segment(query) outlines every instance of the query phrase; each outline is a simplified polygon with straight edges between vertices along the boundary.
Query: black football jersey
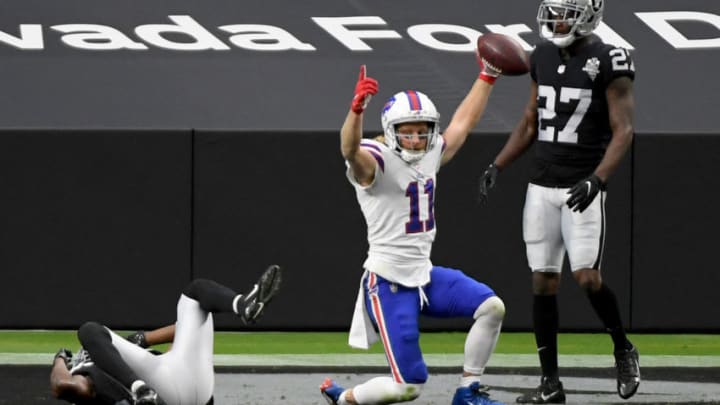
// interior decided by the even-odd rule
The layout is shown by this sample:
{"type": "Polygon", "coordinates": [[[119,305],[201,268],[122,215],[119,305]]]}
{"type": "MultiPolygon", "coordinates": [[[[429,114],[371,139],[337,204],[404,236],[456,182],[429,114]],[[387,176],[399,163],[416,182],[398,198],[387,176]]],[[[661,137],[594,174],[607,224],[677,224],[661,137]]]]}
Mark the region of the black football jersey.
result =
{"type": "Polygon", "coordinates": [[[530,182],[550,187],[569,187],[592,173],[602,159],[612,135],[609,120],[606,92],[608,86],[616,77],[627,76],[634,80],[635,68],[629,52],[625,49],[603,43],[596,35],[590,41],[575,51],[571,57],[563,60],[560,48],[548,41],[540,42],[530,56],[531,67],[530,74],[538,86],[538,136],[530,182]]]}

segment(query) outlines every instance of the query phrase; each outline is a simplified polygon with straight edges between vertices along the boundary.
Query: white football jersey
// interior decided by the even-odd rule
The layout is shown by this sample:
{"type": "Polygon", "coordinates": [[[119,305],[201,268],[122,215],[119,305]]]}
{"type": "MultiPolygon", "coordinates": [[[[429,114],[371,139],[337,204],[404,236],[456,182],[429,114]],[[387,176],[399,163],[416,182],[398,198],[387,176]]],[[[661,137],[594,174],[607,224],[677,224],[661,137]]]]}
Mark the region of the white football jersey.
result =
{"type": "Polygon", "coordinates": [[[430,258],[431,249],[436,233],[436,226],[434,216],[434,197],[437,184],[436,176],[441,164],[441,160],[445,145],[443,137],[437,136],[434,147],[417,162],[410,164],[403,160],[383,143],[368,139],[361,140],[361,147],[371,153],[376,161],[375,177],[373,183],[367,186],[359,185],[349,167],[346,174],[349,180],[355,187],[357,198],[367,224],[369,249],[364,268],[377,274],[384,278],[408,287],[422,286],[431,280],[429,275],[432,265],[430,258]]]}

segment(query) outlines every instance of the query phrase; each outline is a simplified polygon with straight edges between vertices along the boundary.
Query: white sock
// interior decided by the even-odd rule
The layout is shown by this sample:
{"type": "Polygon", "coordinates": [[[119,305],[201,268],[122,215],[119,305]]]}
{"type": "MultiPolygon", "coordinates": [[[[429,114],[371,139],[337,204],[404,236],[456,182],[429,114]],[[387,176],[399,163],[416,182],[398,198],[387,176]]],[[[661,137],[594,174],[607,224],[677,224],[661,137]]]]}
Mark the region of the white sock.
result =
{"type": "Polygon", "coordinates": [[[478,376],[483,374],[485,368],[496,345],[500,332],[505,313],[504,303],[500,298],[493,296],[484,301],[477,309],[474,315],[475,321],[468,334],[465,342],[464,371],[478,376]]]}
{"type": "Polygon", "coordinates": [[[342,392],[342,393],[339,397],[337,402],[338,404],[339,405],[349,405],[349,403],[345,400],[347,390],[346,390],[342,392]]]}
{"type": "Polygon", "coordinates": [[[240,315],[240,313],[238,311],[237,305],[238,301],[244,296],[242,294],[238,294],[234,299],[232,305],[233,310],[235,313],[236,314],[240,315]]]}
{"type": "Polygon", "coordinates": [[[474,382],[480,382],[480,375],[472,375],[468,376],[462,376],[460,380],[460,387],[468,387],[474,382]]]}

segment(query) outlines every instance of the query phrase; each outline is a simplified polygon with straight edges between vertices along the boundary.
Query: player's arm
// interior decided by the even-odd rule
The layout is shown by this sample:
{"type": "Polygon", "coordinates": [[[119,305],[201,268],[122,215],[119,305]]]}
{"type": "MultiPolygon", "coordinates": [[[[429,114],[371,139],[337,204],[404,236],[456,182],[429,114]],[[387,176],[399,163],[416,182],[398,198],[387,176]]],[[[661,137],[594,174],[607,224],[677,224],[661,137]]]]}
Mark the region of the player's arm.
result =
{"type": "Polygon", "coordinates": [[[139,330],[127,336],[126,339],[131,342],[143,348],[147,348],[155,345],[173,342],[175,331],[175,324],[148,331],[139,330]]]}
{"type": "Polygon", "coordinates": [[[530,95],[522,116],[520,120],[510,135],[506,143],[492,163],[500,170],[508,166],[526,151],[531,144],[537,139],[538,125],[538,114],[537,103],[538,87],[536,82],[532,80],[530,95]]]}
{"type": "Polygon", "coordinates": [[[478,123],[485,110],[489,98],[495,81],[501,72],[488,65],[486,65],[476,51],[476,58],[480,67],[480,72],[478,77],[461,103],[456,110],[448,126],[444,132],[443,136],[445,143],[445,150],[443,154],[441,164],[445,164],[452,159],[464,143],[469,133],[478,123]]]}
{"type": "Polygon", "coordinates": [[[374,179],[375,173],[376,162],[372,155],[366,150],[360,147],[360,143],[362,138],[364,110],[372,95],[376,94],[378,89],[378,85],[377,81],[366,76],[366,69],[364,64],[360,70],[360,74],[356,85],[355,92],[351,107],[341,128],[341,152],[343,157],[349,164],[355,178],[358,183],[365,186],[371,184],[374,179]]]}
{"type": "Polygon", "coordinates": [[[538,93],[538,87],[534,79],[531,83],[530,97],[520,120],[511,133],[506,143],[499,153],[483,173],[480,177],[478,199],[481,204],[488,200],[488,194],[490,189],[494,187],[499,171],[508,166],[516,159],[525,152],[537,137],[538,127],[537,97],[538,93]]]}
{"type": "Polygon", "coordinates": [[[94,389],[89,379],[82,375],[74,375],[70,374],[67,364],[67,359],[61,356],[59,351],[53,361],[50,378],[50,386],[51,392],[54,398],[65,400],[72,402],[78,402],[91,399],[95,396],[94,389]]]}
{"type": "Polygon", "coordinates": [[[474,83],[469,91],[455,112],[448,126],[443,134],[445,142],[445,150],[442,157],[442,164],[446,163],[452,159],[464,143],[469,133],[478,123],[486,107],[493,85],[491,82],[478,78],[474,83]]]}
{"type": "Polygon", "coordinates": [[[175,326],[174,324],[150,331],[145,331],[145,338],[148,345],[150,346],[167,343],[172,343],[174,338],[175,330],[175,326]]]}
{"type": "Polygon", "coordinates": [[[594,173],[605,183],[614,172],[632,143],[633,133],[634,101],[633,88],[633,82],[628,76],[623,76],[613,80],[608,87],[606,92],[607,98],[610,125],[612,132],[612,138],[608,146],[604,156],[594,173]]]}

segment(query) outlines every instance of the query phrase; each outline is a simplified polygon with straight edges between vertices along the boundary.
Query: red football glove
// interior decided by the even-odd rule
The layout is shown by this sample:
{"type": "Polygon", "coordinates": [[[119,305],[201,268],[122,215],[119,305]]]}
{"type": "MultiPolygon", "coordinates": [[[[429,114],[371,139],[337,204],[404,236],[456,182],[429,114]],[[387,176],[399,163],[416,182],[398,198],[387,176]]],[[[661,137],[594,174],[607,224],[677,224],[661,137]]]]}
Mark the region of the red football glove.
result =
{"type": "Polygon", "coordinates": [[[351,105],[351,110],[357,114],[361,114],[368,104],[372,96],[378,93],[378,81],[370,77],[366,77],[366,66],[361,64],[359,76],[355,89],[354,96],[351,105]]]}
{"type": "Polygon", "coordinates": [[[502,72],[499,68],[495,67],[490,64],[479,54],[477,48],[475,51],[476,59],[480,67],[479,79],[483,80],[489,83],[489,84],[493,84],[502,72]]]}

